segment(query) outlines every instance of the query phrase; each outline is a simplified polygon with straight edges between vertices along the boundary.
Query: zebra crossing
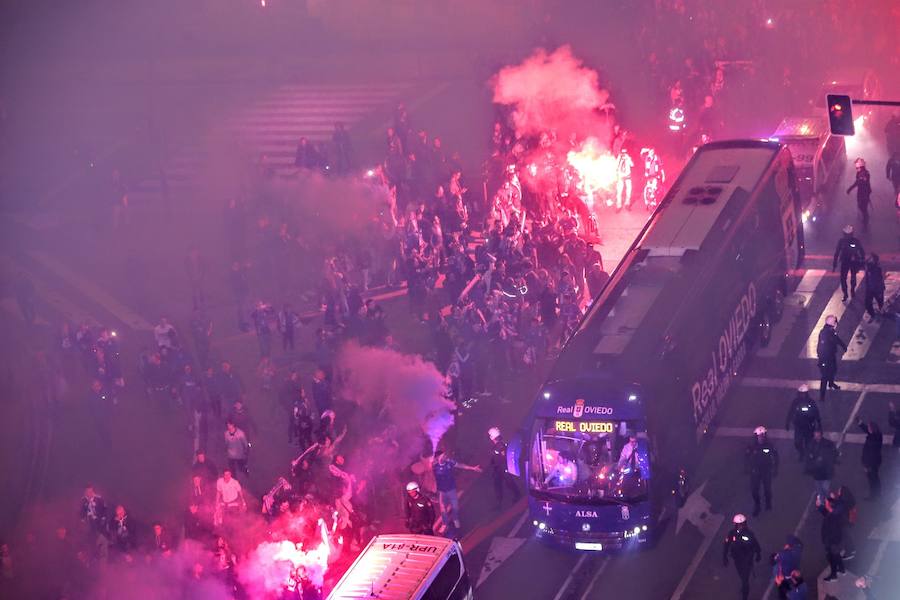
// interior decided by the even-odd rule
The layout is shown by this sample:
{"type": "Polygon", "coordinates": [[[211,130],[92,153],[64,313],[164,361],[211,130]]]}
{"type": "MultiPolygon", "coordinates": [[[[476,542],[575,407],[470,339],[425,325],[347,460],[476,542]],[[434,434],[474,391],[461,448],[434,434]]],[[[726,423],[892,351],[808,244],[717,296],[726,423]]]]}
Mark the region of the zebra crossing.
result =
{"type": "MultiPolygon", "coordinates": [[[[265,154],[265,163],[279,173],[293,170],[296,147],[300,138],[305,137],[311,142],[318,144],[330,142],[335,123],[342,122],[348,130],[373,113],[386,110],[412,90],[411,83],[371,83],[367,84],[292,84],[279,87],[228,113],[205,139],[225,139],[254,159],[265,154]]],[[[174,154],[165,167],[165,174],[170,189],[190,188],[208,162],[209,155],[201,140],[182,148],[174,154]]],[[[138,192],[159,192],[160,181],[156,177],[138,185],[138,192]]]]}
{"type": "MultiPolygon", "coordinates": [[[[815,359],[819,332],[830,314],[838,317],[838,334],[847,342],[848,348],[841,358],[842,362],[851,361],[881,361],[900,365],[900,342],[897,338],[895,320],[887,318],[869,319],[865,312],[863,301],[865,288],[864,274],[860,272],[857,279],[857,296],[853,301],[844,302],[838,276],[829,277],[824,269],[808,269],[803,273],[797,288],[791,297],[787,299],[782,320],[776,325],[769,345],[756,351],[757,356],[769,358],[788,358],[795,356],[801,359],[815,359]],[[798,354],[794,354],[790,340],[798,341],[798,337],[804,340],[798,354]],[[892,340],[891,347],[875,342],[886,338],[892,340]]],[[[900,292],[900,271],[885,271],[885,301],[900,292]]]]}

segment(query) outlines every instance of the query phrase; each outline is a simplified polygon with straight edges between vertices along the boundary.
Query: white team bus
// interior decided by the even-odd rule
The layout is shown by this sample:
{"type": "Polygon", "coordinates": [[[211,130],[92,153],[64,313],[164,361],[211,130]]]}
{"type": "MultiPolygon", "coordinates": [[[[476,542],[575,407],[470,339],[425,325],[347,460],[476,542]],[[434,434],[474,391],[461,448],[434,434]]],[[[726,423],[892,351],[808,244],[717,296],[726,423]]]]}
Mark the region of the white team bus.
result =
{"type": "Polygon", "coordinates": [[[456,542],[442,537],[407,534],[388,534],[375,536],[351,565],[328,596],[328,600],[349,600],[370,599],[393,600],[473,600],[473,589],[463,562],[461,546],[456,542]]]}

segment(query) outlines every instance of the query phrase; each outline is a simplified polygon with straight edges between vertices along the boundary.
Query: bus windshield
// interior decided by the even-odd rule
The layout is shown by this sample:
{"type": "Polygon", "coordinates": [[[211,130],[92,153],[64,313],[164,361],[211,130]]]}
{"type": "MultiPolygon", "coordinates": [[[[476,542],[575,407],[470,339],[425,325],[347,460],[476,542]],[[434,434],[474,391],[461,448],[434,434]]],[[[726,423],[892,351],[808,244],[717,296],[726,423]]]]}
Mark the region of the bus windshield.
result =
{"type": "Polygon", "coordinates": [[[634,502],[646,499],[649,474],[646,441],[633,423],[622,421],[586,421],[559,419],[541,419],[537,422],[531,450],[530,488],[539,495],[558,499],[610,503],[634,502]]]}

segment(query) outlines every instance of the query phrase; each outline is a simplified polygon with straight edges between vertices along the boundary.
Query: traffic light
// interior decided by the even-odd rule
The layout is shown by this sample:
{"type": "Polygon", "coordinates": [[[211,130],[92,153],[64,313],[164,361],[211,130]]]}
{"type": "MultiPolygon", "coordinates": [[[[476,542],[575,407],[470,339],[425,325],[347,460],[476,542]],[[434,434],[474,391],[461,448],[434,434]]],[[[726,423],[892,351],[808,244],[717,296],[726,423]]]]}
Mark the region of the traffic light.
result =
{"type": "Polygon", "coordinates": [[[827,94],[827,103],[829,120],[831,133],[835,135],[850,136],[855,135],[855,130],[852,113],[852,107],[851,100],[849,95],[841,95],[827,94]]]}

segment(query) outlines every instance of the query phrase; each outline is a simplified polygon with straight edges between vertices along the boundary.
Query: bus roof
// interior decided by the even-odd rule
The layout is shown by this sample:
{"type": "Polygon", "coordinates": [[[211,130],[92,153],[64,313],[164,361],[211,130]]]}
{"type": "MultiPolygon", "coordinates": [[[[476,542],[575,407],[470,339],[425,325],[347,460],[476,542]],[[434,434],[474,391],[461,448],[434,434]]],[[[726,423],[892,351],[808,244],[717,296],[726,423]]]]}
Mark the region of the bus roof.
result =
{"type": "Polygon", "coordinates": [[[789,138],[808,138],[817,139],[829,132],[829,128],[824,117],[809,116],[807,117],[790,117],[783,119],[772,136],[776,140],[782,142],[789,138]]]}
{"type": "Polygon", "coordinates": [[[453,540],[434,536],[406,534],[385,534],[374,537],[364,549],[328,596],[329,600],[344,600],[370,598],[377,598],[381,600],[405,600],[417,598],[429,581],[429,577],[448,554],[452,555],[458,546],[453,540]]]}
{"type": "MultiPolygon", "coordinates": [[[[705,243],[714,231],[724,233],[731,230],[743,208],[781,149],[781,145],[773,142],[748,140],[716,142],[701,147],[690,161],[664,199],[662,204],[626,255],[562,352],[550,377],[561,379],[601,372],[617,377],[626,374],[608,370],[616,360],[635,351],[631,364],[652,359],[647,353],[661,351],[659,335],[666,330],[683,303],[690,301],[706,262],[695,260],[696,255],[705,255],[705,243]],[[654,339],[642,344],[634,343],[643,331],[655,332],[654,339]]],[[[720,249],[709,247],[710,256],[714,256],[720,249]]]]}
{"type": "Polygon", "coordinates": [[[640,243],[639,249],[649,250],[649,257],[668,256],[682,256],[688,250],[699,250],[722,212],[732,199],[738,188],[750,192],[766,170],[779,149],[776,144],[756,147],[721,148],[717,151],[698,151],[672,191],[673,197],[640,243]]]}

